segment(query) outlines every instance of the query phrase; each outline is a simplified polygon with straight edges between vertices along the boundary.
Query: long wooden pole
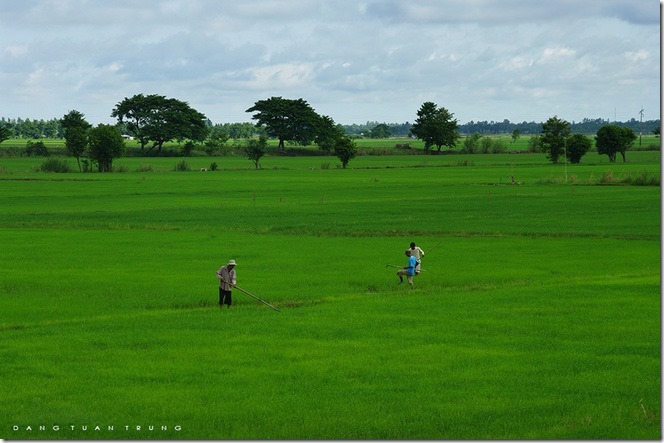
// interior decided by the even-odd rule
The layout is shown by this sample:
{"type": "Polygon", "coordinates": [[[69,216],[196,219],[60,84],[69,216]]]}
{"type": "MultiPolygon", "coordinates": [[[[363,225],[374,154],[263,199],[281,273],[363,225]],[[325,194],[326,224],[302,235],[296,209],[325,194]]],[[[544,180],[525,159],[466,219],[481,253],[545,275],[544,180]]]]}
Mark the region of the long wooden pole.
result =
{"type": "Polygon", "coordinates": [[[222,281],[223,282],[230,285],[234,288],[257,300],[273,309],[274,310],[280,312],[280,310],[266,301],[239,287],[231,284],[221,279],[222,281]]]}
{"type": "Polygon", "coordinates": [[[432,248],[431,249],[428,254],[432,253],[430,252],[432,251],[438,247],[438,245],[439,247],[441,243],[440,241],[437,245],[432,248]]]}
{"type": "MultiPolygon", "coordinates": [[[[402,269],[405,267],[401,266],[388,264],[387,263],[386,268],[388,267],[400,269],[402,269]]],[[[421,272],[426,272],[427,270],[420,269],[421,272]]]]}

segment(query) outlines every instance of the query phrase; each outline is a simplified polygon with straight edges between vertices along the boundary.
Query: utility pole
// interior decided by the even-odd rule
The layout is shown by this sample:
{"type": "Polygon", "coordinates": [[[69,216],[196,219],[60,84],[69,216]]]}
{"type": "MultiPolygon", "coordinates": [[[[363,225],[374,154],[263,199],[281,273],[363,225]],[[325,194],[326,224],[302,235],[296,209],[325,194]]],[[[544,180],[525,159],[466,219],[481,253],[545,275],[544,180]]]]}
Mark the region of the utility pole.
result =
{"type": "Polygon", "coordinates": [[[642,107],[639,113],[640,113],[640,128],[639,141],[639,145],[640,147],[642,142],[641,140],[643,129],[643,116],[644,110],[642,107]]]}

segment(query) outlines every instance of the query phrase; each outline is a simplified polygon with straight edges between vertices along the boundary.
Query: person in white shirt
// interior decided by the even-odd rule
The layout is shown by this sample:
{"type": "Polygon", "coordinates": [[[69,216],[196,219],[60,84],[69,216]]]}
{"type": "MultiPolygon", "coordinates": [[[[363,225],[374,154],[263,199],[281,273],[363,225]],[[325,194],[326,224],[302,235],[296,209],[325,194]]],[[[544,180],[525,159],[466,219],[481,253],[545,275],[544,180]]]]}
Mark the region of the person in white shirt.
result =
{"type": "Polygon", "coordinates": [[[221,309],[225,303],[229,309],[232,303],[232,297],[231,290],[236,284],[236,273],[235,269],[236,263],[234,260],[230,260],[228,264],[222,267],[216,272],[216,276],[220,279],[219,286],[219,304],[221,309]]]}
{"type": "Polygon", "coordinates": [[[420,274],[421,270],[421,257],[425,256],[425,254],[423,250],[417,246],[416,246],[415,242],[411,242],[410,245],[411,255],[415,257],[417,260],[417,265],[415,271],[415,275],[420,274]]]}

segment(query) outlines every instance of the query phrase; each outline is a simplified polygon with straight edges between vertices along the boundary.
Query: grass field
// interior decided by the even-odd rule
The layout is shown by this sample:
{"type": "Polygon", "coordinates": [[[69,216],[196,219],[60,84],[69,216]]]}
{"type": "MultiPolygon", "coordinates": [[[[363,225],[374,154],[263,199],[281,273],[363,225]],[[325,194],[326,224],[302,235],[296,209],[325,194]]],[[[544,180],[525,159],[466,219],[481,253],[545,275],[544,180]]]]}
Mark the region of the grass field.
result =
{"type": "Polygon", "coordinates": [[[0,284],[0,376],[3,391],[0,406],[0,439],[661,439],[660,366],[660,186],[636,186],[621,178],[660,174],[659,152],[632,152],[627,163],[610,163],[595,153],[588,154],[581,165],[551,165],[542,154],[357,157],[345,171],[336,167],[337,159],[265,157],[260,171],[244,158],[191,158],[191,172],[173,172],[177,159],[119,158],[123,174],[34,173],[44,159],[0,158],[0,227],[3,274],[0,284]],[[280,308],[278,313],[235,290],[233,309],[219,311],[215,270],[232,258],[238,262],[238,285],[280,308]],[[390,264],[405,265],[403,251],[414,240],[428,253],[413,289],[399,282],[390,264]],[[218,161],[220,171],[198,171],[218,161]]]}

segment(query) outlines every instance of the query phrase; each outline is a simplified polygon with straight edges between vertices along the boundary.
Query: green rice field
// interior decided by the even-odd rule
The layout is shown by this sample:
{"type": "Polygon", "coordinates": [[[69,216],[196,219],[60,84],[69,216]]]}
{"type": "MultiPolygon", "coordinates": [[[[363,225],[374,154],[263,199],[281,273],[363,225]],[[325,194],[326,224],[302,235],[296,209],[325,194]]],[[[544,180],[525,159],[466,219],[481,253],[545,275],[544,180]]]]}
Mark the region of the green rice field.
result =
{"type": "Polygon", "coordinates": [[[115,173],[39,173],[40,158],[0,158],[0,260],[3,268],[0,283],[0,438],[10,440],[107,439],[278,440],[324,439],[452,440],[661,440],[661,260],[660,151],[627,152],[627,162],[609,163],[607,157],[590,152],[579,165],[552,165],[543,154],[360,156],[342,170],[336,157],[264,157],[259,171],[244,157],[186,158],[190,171],[174,171],[181,158],[122,158],[114,161],[115,173]],[[232,309],[219,309],[216,270],[230,259],[237,260],[237,286],[277,306],[279,313],[235,289],[232,309]],[[413,240],[427,253],[413,287],[400,283],[393,266],[406,266],[404,251],[413,240]]]}

